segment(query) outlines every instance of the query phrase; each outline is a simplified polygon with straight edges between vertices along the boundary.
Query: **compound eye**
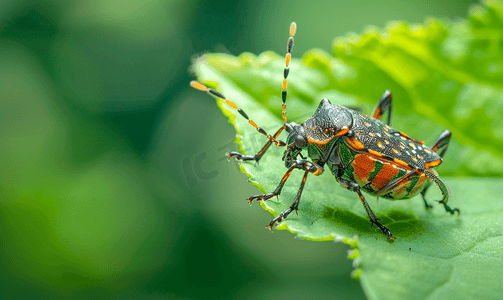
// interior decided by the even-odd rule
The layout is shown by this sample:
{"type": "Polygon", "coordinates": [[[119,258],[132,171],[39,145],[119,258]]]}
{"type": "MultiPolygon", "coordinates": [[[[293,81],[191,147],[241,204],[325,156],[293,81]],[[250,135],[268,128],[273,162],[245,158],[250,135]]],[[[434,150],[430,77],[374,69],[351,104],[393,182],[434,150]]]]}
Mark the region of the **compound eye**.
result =
{"type": "Polygon", "coordinates": [[[304,137],[300,135],[296,135],[295,138],[295,144],[297,148],[303,148],[305,144],[305,139],[304,137]]]}

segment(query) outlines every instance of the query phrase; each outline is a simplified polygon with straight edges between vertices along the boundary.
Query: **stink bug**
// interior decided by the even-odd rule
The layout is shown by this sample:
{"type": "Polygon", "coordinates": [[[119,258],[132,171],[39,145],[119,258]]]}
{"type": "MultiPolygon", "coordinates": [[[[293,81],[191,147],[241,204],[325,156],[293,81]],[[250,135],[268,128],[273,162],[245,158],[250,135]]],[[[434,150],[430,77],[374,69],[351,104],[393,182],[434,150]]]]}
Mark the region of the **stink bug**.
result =
{"type": "Polygon", "coordinates": [[[271,193],[251,196],[248,200],[251,205],[253,200],[264,201],[280,194],[285,183],[294,169],[304,170],[304,174],[299,190],[290,207],[272,220],[267,227],[272,230],[275,223],[284,220],[293,210],[298,211],[300,199],[308,174],[320,176],[327,167],[341,186],[356,193],[359,197],[367,213],[371,223],[377,225],[388,240],[395,238],[387,227],[380,223],[361,192],[362,190],[372,195],[393,200],[409,198],[421,192],[426,209],[432,208],[424,198],[426,191],[433,182],[438,186],[443,196],[439,203],[443,204],[446,211],[451,214],[460,213],[458,208],[450,208],[447,204],[450,199],[450,191],[433,168],[441,164],[451,136],[450,130],[445,130],[430,147],[391,127],[392,105],[392,95],[390,91],[385,91],[370,117],[363,115],[355,110],[332,104],[327,98],[321,101],[315,113],[301,124],[288,123],[286,115],[287,80],[296,26],[293,22],[290,28],[290,35],[287,44],[282,95],[282,110],[283,124],[273,136],[269,134],[248,117],[246,113],[230,100],[226,99],[221,93],[193,80],[191,86],[224,100],[229,106],[236,110],[258,131],[269,139],[258,153],[253,156],[246,155],[236,152],[227,153],[228,159],[232,157],[240,161],[254,161],[258,162],[272,144],[286,148],[282,159],[288,169],[275,190],[271,193]],[[277,139],[284,129],[289,133],[286,142],[277,139]],[[307,150],[308,159],[301,154],[307,150]],[[386,111],[386,122],[381,121],[386,111]]]}

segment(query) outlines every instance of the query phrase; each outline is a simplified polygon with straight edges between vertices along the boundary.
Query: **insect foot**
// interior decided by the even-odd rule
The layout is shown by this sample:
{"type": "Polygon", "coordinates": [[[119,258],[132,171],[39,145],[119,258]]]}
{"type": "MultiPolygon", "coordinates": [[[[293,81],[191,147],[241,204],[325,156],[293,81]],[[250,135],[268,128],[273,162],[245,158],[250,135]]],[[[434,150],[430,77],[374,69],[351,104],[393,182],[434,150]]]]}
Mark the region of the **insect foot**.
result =
{"type": "MultiPolygon", "coordinates": [[[[270,223],[270,224],[266,226],[271,232],[273,231],[273,227],[276,222],[280,223],[282,220],[286,219],[286,218],[293,210],[293,208],[291,206],[290,208],[286,210],[273,219],[270,223]]],[[[295,210],[297,210],[296,208],[295,210]]]]}
{"type": "Polygon", "coordinates": [[[387,227],[383,225],[379,222],[377,221],[380,219],[378,219],[374,221],[371,220],[372,224],[371,225],[371,229],[373,224],[374,224],[378,226],[384,235],[385,234],[387,237],[388,242],[390,239],[394,240],[397,238],[395,237],[394,237],[388,227],[387,227]]]}
{"type": "Polygon", "coordinates": [[[258,158],[255,154],[255,156],[252,156],[244,155],[238,152],[233,151],[233,152],[226,153],[226,155],[228,158],[228,160],[230,160],[232,156],[233,158],[234,156],[237,161],[245,161],[254,160],[258,162],[258,158]]]}
{"type": "Polygon", "coordinates": [[[447,212],[451,214],[452,216],[456,211],[458,215],[458,218],[460,214],[460,210],[457,208],[455,208],[451,209],[447,204],[442,201],[437,201],[442,204],[443,204],[446,211],[447,212]]]}
{"type": "Polygon", "coordinates": [[[273,193],[263,194],[259,195],[255,195],[248,198],[247,200],[251,206],[253,200],[262,201],[264,201],[274,197],[275,196],[277,196],[277,194],[273,193]]]}

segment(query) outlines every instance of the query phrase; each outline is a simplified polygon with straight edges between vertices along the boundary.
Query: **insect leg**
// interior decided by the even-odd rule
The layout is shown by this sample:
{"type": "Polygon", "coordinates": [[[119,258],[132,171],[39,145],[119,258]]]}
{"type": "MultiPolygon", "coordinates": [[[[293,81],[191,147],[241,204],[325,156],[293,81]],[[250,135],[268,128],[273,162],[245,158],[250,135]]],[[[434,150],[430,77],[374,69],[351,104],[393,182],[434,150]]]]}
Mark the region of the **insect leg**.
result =
{"type": "Polygon", "coordinates": [[[391,125],[392,111],[392,95],[390,91],[386,90],[383,94],[375,108],[373,114],[373,118],[379,120],[381,120],[383,115],[386,110],[388,111],[388,115],[387,122],[386,124],[391,125]]]}
{"type": "Polygon", "coordinates": [[[444,205],[445,210],[451,214],[453,214],[457,212],[459,217],[460,211],[458,208],[455,208],[451,209],[447,204],[451,197],[450,196],[450,191],[443,181],[435,174],[431,171],[429,170],[425,170],[425,174],[431,179],[435,182],[435,184],[439,187],[441,191],[443,196],[442,200],[438,201],[439,202],[444,205]]]}
{"type": "MultiPolygon", "coordinates": [[[[448,130],[444,130],[433,144],[431,148],[434,151],[441,157],[444,155],[447,149],[451,136],[451,132],[448,130]]],[[[428,204],[425,198],[426,193],[429,187],[429,186],[422,190],[421,193],[424,202],[427,209],[431,209],[433,207],[432,206],[428,204]]]]}
{"type": "MultiPolygon", "coordinates": [[[[232,156],[236,158],[236,160],[245,161],[254,160],[258,163],[261,158],[267,150],[272,143],[272,142],[273,141],[269,140],[258,153],[253,156],[245,155],[242,154],[238,152],[233,151],[225,154],[229,157],[228,158],[229,160],[232,156]]],[[[273,139],[277,139],[280,134],[285,127],[283,126],[274,134],[273,139]]]]}
{"type": "Polygon", "coordinates": [[[368,216],[371,223],[371,229],[373,224],[377,225],[381,229],[382,233],[386,235],[388,240],[392,239],[396,239],[392,234],[388,227],[385,226],[380,223],[378,218],[374,214],[366,200],[362,194],[359,185],[355,182],[351,181],[341,178],[336,178],[337,181],[345,188],[349,190],[357,193],[366,211],[368,216]]]}
{"type": "Polygon", "coordinates": [[[246,119],[249,123],[251,125],[256,128],[256,130],[268,138],[271,142],[276,144],[278,146],[286,146],[286,143],[271,136],[262,128],[257,126],[255,122],[249,118],[245,112],[230,100],[226,99],[224,95],[217,91],[211,88],[209,88],[202,84],[196,81],[191,81],[190,85],[194,88],[199,90],[204,91],[225,101],[229,106],[238,111],[240,115],[246,119]]]}
{"type": "Polygon", "coordinates": [[[285,219],[286,219],[289,214],[294,210],[298,213],[298,207],[300,202],[300,198],[307,178],[307,176],[310,171],[311,170],[306,170],[303,177],[300,187],[296,196],[293,202],[289,208],[280,214],[271,221],[266,227],[268,228],[272,231],[273,226],[276,222],[280,222],[285,219]]]}
{"type": "Polygon", "coordinates": [[[293,169],[298,168],[300,166],[296,163],[294,163],[288,170],[285,174],[277,187],[272,193],[257,195],[252,196],[246,200],[250,203],[251,206],[252,201],[255,200],[260,201],[264,200],[264,201],[269,199],[280,194],[283,187],[286,181],[292,173],[293,169]]]}
{"type": "Polygon", "coordinates": [[[378,217],[377,219],[375,215],[373,212],[367,202],[359,189],[355,191],[358,195],[363,205],[367,212],[369,218],[371,222],[371,229],[373,224],[377,225],[382,232],[384,234],[387,236],[387,240],[394,239],[396,239],[392,234],[388,227],[385,226],[380,223],[378,217]]]}
{"type": "Polygon", "coordinates": [[[305,173],[300,187],[298,193],[289,209],[288,209],[273,219],[267,227],[272,230],[273,226],[275,222],[280,222],[288,216],[293,210],[297,211],[301,196],[308,173],[311,173],[317,176],[321,175],[324,171],[322,167],[311,162],[303,160],[295,160],[285,174],[276,189],[271,193],[259,195],[254,195],[247,199],[251,205],[251,203],[254,200],[260,201],[267,200],[271,198],[280,194],[283,187],[286,181],[289,177],[294,169],[301,169],[305,171],[305,173]]]}
{"type": "Polygon", "coordinates": [[[271,193],[251,196],[251,197],[247,199],[251,205],[252,200],[262,201],[263,200],[267,200],[271,198],[280,194],[283,187],[286,181],[289,177],[294,169],[301,169],[312,173],[317,176],[321,175],[324,171],[322,167],[311,162],[304,160],[297,160],[292,163],[280,182],[276,189],[271,193]]]}

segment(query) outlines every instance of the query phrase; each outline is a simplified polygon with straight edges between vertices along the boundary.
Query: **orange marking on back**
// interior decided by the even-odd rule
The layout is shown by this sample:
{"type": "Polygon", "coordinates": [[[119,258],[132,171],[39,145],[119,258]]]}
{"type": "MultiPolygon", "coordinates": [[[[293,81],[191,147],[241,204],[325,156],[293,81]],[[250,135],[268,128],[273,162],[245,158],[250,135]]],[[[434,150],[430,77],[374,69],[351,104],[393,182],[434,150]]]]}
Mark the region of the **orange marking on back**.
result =
{"type": "Polygon", "coordinates": [[[356,139],[354,138],[348,138],[345,140],[348,145],[352,148],[356,150],[362,150],[364,149],[364,145],[356,139]]]}
{"type": "Polygon", "coordinates": [[[285,78],[283,81],[283,90],[286,90],[287,86],[287,81],[285,78]]]}
{"type": "Polygon", "coordinates": [[[335,136],[340,136],[346,134],[349,130],[349,128],[347,127],[345,127],[337,133],[336,134],[335,136]]]}
{"type": "Polygon", "coordinates": [[[286,63],[285,61],[286,67],[288,67],[290,62],[291,56],[291,55],[289,52],[286,56],[286,63]]]}
{"type": "Polygon", "coordinates": [[[231,107],[235,109],[239,108],[236,106],[238,105],[236,105],[231,101],[226,99],[225,102],[231,107]]]}
{"type": "Polygon", "coordinates": [[[425,163],[425,167],[427,168],[431,168],[437,166],[442,163],[442,159],[437,159],[439,160],[435,160],[431,162],[425,163]]]}
{"type": "Polygon", "coordinates": [[[370,155],[364,154],[358,154],[360,155],[356,155],[352,164],[353,167],[357,177],[365,184],[367,184],[369,175],[374,169],[375,167],[375,161],[370,155]]]}
{"type": "Polygon", "coordinates": [[[424,144],[424,142],[419,141],[413,138],[412,138],[404,133],[403,132],[399,132],[399,133],[401,136],[411,140],[415,142],[420,144],[424,144]]]}
{"type": "Polygon", "coordinates": [[[383,163],[383,165],[381,169],[377,175],[372,181],[372,185],[374,186],[376,190],[378,190],[382,189],[385,185],[389,183],[394,176],[398,174],[399,170],[399,169],[393,166],[393,164],[387,163],[383,163]]]}
{"type": "MultiPolygon", "coordinates": [[[[319,141],[311,139],[308,136],[307,139],[310,144],[324,145],[331,141],[335,136],[325,141],[319,141]]],[[[313,130],[315,129],[314,127],[313,130]]]]}
{"type": "Polygon", "coordinates": [[[257,127],[256,123],[252,120],[249,120],[249,122],[253,127],[257,128],[257,127]]]}
{"type": "Polygon", "coordinates": [[[209,89],[206,86],[196,81],[191,81],[190,84],[193,88],[203,91],[207,91],[209,89]]]}
{"type": "Polygon", "coordinates": [[[393,161],[398,164],[406,167],[409,167],[409,165],[405,162],[399,159],[395,158],[394,157],[393,161]]]}
{"type": "Polygon", "coordinates": [[[371,149],[368,150],[369,154],[371,154],[375,156],[381,157],[384,155],[380,153],[373,150],[369,150],[371,149]]]}

